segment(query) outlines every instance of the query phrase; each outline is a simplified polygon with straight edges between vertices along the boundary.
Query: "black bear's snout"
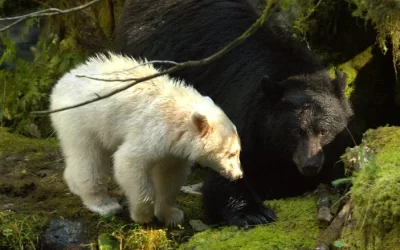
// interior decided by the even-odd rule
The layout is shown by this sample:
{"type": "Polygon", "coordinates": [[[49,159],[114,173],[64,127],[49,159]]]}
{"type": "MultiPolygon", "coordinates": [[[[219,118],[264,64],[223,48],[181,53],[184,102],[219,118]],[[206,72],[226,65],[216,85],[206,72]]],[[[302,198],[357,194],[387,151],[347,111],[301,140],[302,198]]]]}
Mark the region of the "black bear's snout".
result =
{"type": "Polygon", "coordinates": [[[320,170],[321,166],[322,165],[318,162],[311,162],[309,163],[305,163],[307,164],[302,167],[302,173],[306,176],[314,176],[318,174],[320,170]]]}
{"type": "Polygon", "coordinates": [[[303,175],[308,176],[314,176],[318,174],[324,162],[324,154],[322,150],[321,142],[320,142],[319,138],[315,137],[309,138],[304,138],[299,142],[295,151],[293,155],[293,160],[296,165],[298,169],[303,175]]]}
{"type": "Polygon", "coordinates": [[[301,166],[301,172],[306,176],[314,176],[318,174],[324,162],[324,156],[322,150],[305,161],[304,165],[301,166]]]}

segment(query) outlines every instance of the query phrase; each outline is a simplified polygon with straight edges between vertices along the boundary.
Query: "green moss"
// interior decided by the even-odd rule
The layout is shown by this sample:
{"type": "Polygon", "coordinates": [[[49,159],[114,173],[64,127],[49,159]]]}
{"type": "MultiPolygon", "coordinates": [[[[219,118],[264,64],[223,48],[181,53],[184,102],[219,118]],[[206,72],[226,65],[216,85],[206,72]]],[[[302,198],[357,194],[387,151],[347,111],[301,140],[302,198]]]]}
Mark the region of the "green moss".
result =
{"type": "Polygon", "coordinates": [[[56,150],[58,147],[58,143],[54,138],[46,140],[33,139],[29,138],[19,135],[13,134],[8,132],[6,128],[0,127],[0,159],[9,156],[10,154],[31,153],[28,155],[32,158],[36,158],[37,161],[43,156],[40,152],[51,150],[56,150]]]}
{"type": "Polygon", "coordinates": [[[400,57],[400,31],[398,28],[400,25],[400,1],[396,0],[381,1],[379,0],[349,0],[357,6],[357,8],[353,13],[354,16],[363,18],[367,21],[371,21],[375,27],[378,33],[377,41],[385,54],[388,50],[388,42],[387,38],[390,38],[390,41],[393,47],[393,53],[394,61],[399,63],[400,57]]]}
{"type": "MultiPolygon", "coordinates": [[[[184,212],[185,216],[185,221],[196,219],[202,219],[203,213],[203,207],[201,197],[202,196],[190,194],[180,193],[177,199],[177,204],[182,211],[184,212]]],[[[197,184],[203,181],[203,177],[211,170],[207,168],[201,167],[194,167],[189,175],[185,185],[190,185],[197,184]]]]}
{"type": "Polygon", "coordinates": [[[201,197],[197,195],[187,194],[183,194],[181,193],[177,198],[177,204],[179,208],[183,211],[185,216],[185,220],[198,219],[202,219],[203,212],[203,208],[202,204],[201,197]]]}
{"type": "Polygon", "coordinates": [[[352,228],[347,228],[343,237],[347,244],[353,247],[362,247],[362,249],[399,249],[400,230],[400,226],[398,222],[400,219],[400,199],[399,195],[400,191],[400,127],[381,127],[375,130],[368,130],[364,135],[362,144],[353,150],[353,159],[359,162],[360,170],[355,176],[351,193],[351,197],[354,203],[353,215],[357,225],[352,228]],[[354,152],[359,153],[354,156],[354,152]]]}
{"type": "Polygon", "coordinates": [[[287,249],[310,248],[314,247],[315,239],[319,231],[318,222],[315,215],[317,210],[315,196],[308,198],[294,198],[283,200],[272,200],[265,203],[277,212],[278,221],[264,226],[258,226],[252,229],[246,230],[241,230],[234,227],[224,227],[220,229],[211,229],[197,234],[192,237],[188,243],[182,245],[179,249],[191,249],[195,248],[199,250],[204,249],[287,249]]]}
{"type": "Polygon", "coordinates": [[[356,87],[355,85],[355,81],[359,70],[363,68],[372,58],[372,47],[368,47],[367,49],[354,57],[348,61],[342,64],[335,66],[330,69],[330,72],[335,72],[335,70],[346,72],[347,76],[346,97],[349,98],[351,97],[356,87]]]}

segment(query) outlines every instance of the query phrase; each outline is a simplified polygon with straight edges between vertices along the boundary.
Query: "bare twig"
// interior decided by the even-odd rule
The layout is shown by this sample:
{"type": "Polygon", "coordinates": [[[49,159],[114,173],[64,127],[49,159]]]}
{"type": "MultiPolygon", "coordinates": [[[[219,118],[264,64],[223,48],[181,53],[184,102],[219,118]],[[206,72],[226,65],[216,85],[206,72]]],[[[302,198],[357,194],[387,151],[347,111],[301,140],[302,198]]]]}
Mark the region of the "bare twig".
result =
{"type": "Polygon", "coordinates": [[[124,70],[114,71],[107,73],[91,74],[92,75],[108,75],[112,74],[119,73],[127,72],[139,67],[146,65],[158,63],[163,64],[179,65],[181,63],[179,63],[172,61],[171,61],[153,60],[152,61],[148,61],[140,64],[131,68],[129,68],[124,70]]]}
{"type": "Polygon", "coordinates": [[[261,16],[240,36],[216,53],[206,58],[196,61],[189,61],[181,63],[177,63],[175,66],[168,69],[149,76],[144,77],[135,79],[136,78],[118,79],[106,79],[91,77],[83,75],[77,75],[77,77],[81,77],[96,80],[110,82],[132,82],[125,86],[117,89],[109,93],[99,97],[74,105],[62,108],[49,111],[34,111],[30,114],[40,115],[44,115],[54,113],[71,109],[86,105],[109,97],[125,90],[137,84],[138,83],[146,81],[153,78],[167,74],[170,74],[188,67],[200,66],[208,64],[220,58],[224,55],[243,42],[250,36],[256,32],[263,24],[266,18],[269,14],[273,6],[276,4],[277,0],[269,1],[261,16]]]}
{"type": "Polygon", "coordinates": [[[21,22],[30,18],[46,16],[50,16],[54,15],[63,14],[69,13],[87,8],[96,3],[102,1],[100,0],[94,0],[92,1],[87,3],[83,5],[68,9],[64,10],[63,10],[56,8],[50,8],[31,13],[25,15],[12,17],[2,18],[0,18],[0,22],[3,21],[16,20],[16,21],[0,29],[0,32],[2,32],[9,29],[13,26],[21,22]]]}

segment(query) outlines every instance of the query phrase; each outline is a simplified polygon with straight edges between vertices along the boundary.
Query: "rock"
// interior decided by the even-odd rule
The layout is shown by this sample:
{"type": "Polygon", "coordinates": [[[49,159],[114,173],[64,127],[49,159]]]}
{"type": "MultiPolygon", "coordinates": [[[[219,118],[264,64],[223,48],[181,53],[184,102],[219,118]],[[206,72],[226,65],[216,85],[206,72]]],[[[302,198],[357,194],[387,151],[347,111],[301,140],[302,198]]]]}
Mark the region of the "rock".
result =
{"type": "Polygon", "coordinates": [[[181,191],[188,194],[192,194],[201,195],[201,191],[200,190],[203,184],[202,182],[199,183],[191,185],[189,185],[181,187],[181,191]]]}
{"type": "Polygon", "coordinates": [[[8,203],[3,205],[3,209],[8,210],[12,209],[15,205],[12,203],[8,203]]]}
{"type": "Polygon", "coordinates": [[[204,231],[210,228],[209,226],[205,224],[200,220],[190,220],[189,223],[195,232],[199,232],[204,231]]]}
{"type": "Polygon", "coordinates": [[[83,243],[83,237],[84,232],[83,230],[83,226],[81,222],[77,222],[65,220],[53,220],[49,222],[49,226],[41,238],[42,250],[59,250],[83,249],[85,248],[80,244],[83,243]]]}
{"type": "Polygon", "coordinates": [[[38,139],[42,138],[41,132],[40,131],[37,125],[33,123],[31,123],[27,125],[25,129],[27,134],[30,136],[34,137],[32,138],[36,138],[38,139]]]}

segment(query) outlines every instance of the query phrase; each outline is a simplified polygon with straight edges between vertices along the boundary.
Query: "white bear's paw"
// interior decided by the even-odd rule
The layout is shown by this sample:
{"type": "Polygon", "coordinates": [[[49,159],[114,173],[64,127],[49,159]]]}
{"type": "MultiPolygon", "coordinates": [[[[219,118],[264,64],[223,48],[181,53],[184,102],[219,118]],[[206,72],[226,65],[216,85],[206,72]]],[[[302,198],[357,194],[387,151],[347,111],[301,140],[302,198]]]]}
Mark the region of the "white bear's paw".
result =
{"type": "Polygon", "coordinates": [[[146,224],[152,221],[154,216],[151,212],[151,214],[149,213],[145,213],[147,214],[143,214],[137,215],[131,214],[131,219],[135,222],[139,224],[146,224]]]}
{"type": "Polygon", "coordinates": [[[110,198],[106,199],[104,199],[98,202],[91,204],[85,204],[88,208],[90,210],[97,213],[102,214],[100,215],[114,214],[122,210],[122,208],[120,204],[116,201],[110,198]]]}
{"type": "Polygon", "coordinates": [[[171,207],[167,209],[162,209],[164,210],[159,212],[161,213],[156,213],[156,217],[159,218],[157,219],[164,222],[166,226],[172,227],[176,227],[178,224],[182,224],[184,220],[184,212],[179,209],[175,207],[171,207]]]}
{"type": "Polygon", "coordinates": [[[151,203],[147,203],[143,204],[137,205],[131,208],[131,213],[130,211],[131,219],[137,223],[141,224],[145,224],[150,222],[153,220],[154,214],[154,205],[151,203]]]}

